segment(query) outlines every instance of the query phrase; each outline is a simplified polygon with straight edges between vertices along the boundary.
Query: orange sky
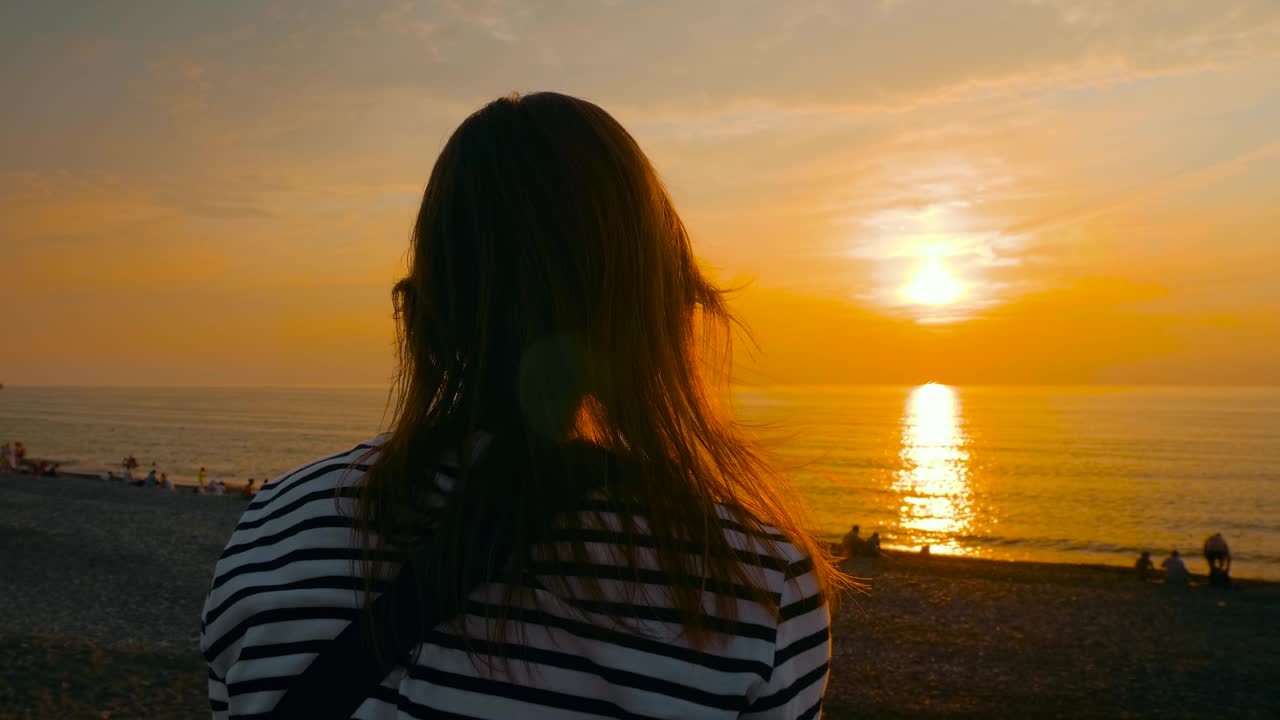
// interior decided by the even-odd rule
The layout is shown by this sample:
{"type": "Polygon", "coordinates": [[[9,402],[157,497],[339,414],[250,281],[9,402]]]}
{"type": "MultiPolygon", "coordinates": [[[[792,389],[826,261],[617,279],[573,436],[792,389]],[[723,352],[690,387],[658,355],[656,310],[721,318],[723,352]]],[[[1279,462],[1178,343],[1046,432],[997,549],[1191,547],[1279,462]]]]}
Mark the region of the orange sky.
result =
{"type": "Polygon", "coordinates": [[[0,11],[0,379],[11,384],[383,385],[391,369],[389,295],[424,181],[445,137],[468,112],[506,91],[552,89],[599,101],[633,131],[667,181],[707,265],[731,284],[752,281],[736,303],[761,347],[739,370],[743,381],[774,383],[1280,383],[1280,2],[862,2],[858,3],[280,3],[100,3],[60,9],[55,3],[6,4],[0,11]]]}

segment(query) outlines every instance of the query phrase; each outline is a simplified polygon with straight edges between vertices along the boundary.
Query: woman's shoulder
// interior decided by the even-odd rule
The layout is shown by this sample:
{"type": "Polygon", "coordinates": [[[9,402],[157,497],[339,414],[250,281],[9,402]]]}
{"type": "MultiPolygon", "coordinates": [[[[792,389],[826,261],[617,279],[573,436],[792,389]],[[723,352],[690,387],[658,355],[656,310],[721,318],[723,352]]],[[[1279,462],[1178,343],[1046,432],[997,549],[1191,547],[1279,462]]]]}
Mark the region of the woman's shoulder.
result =
{"type": "Polygon", "coordinates": [[[717,507],[718,522],[730,545],[741,551],[760,555],[764,557],[769,566],[784,569],[810,559],[802,544],[766,522],[759,519],[749,511],[731,504],[719,503],[717,507]]]}
{"type": "Polygon", "coordinates": [[[282,553],[309,545],[347,545],[352,525],[351,514],[365,473],[376,458],[377,450],[382,441],[381,436],[342,451],[302,465],[265,484],[250,502],[233,532],[215,568],[215,582],[224,575],[238,571],[246,564],[252,565],[269,560],[278,562],[282,553]]]}
{"type": "Polygon", "coordinates": [[[358,483],[375,459],[379,448],[388,436],[380,435],[335,454],[316,459],[299,466],[264,484],[247,508],[246,515],[269,508],[278,509],[281,505],[293,502],[301,495],[324,489],[331,490],[340,485],[358,483]]]}
{"type": "Polygon", "coordinates": [[[202,614],[201,646],[214,677],[222,681],[244,647],[269,645],[305,633],[333,636],[332,629],[352,620],[359,604],[361,551],[353,543],[353,510],[366,471],[375,458],[382,439],[377,438],[301,466],[266,484],[246,509],[218,560],[202,614]]]}

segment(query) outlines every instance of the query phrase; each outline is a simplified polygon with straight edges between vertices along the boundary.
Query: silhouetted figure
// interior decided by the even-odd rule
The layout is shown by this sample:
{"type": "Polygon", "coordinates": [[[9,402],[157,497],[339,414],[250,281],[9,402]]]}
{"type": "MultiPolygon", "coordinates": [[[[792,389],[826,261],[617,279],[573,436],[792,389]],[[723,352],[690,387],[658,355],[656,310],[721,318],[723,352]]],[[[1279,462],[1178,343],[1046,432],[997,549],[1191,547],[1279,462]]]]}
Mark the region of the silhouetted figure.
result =
{"type": "Polygon", "coordinates": [[[167,473],[161,473],[161,486],[168,491],[173,492],[176,490],[174,483],[168,478],[167,473]]]}
{"type": "Polygon", "coordinates": [[[852,557],[862,555],[865,549],[866,541],[860,535],[860,526],[855,524],[845,536],[842,541],[842,547],[846,557],[852,557]]]}
{"type": "Polygon", "coordinates": [[[865,551],[868,556],[879,557],[881,553],[880,542],[880,537],[878,532],[874,532],[867,540],[865,546],[865,551]]]}
{"type": "Polygon", "coordinates": [[[920,552],[921,556],[931,556],[931,545],[925,544],[927,545],[922,545],[920,552]]]}
{"type": "Polygon", "coordinates": [[[1216,533],[1204,540],[1203,553],[1211,572],[1216,569],[1229,571],[1231,562],[1231,555],[1228,545],[1221,533],[1216,533]]]}
{"type": "Polygon", "coordinates": [[[1135,564],[1135,569],[1139,579],[1143,581],[1150,580],[1155,571],[1154,564],[1150,556],[1150,551],[1143,551],[1135,564]]]}
{"type": "Polygon", "coordinates": [[[202,493],[206,490],[206,485],[207,479],[206,472],[206,468],[202,466],[199,470],[197,476],[197,492],[202,493]]]}
{"type": "Polygon", "coordinates": [[[1231,565],[1231,555],[1229,547],[1221,533],[1216,533],[1205,540],[1203,547],[1203,554],[1209,566],[1209,584],[1216,587],[1230,587],[1229,573],[1231,565]]]}
{"type": "Polygon", "coordinates": [[[153,487],[159,484],[159,479],[155,467],[153,466],[144,479],[144,487],[153,487]]]}
{"type": "Polygon", "coordinates": [[[256,494],[257,490],[255,486],[255,478],[249,478],[246,485],[241,490],[241,495],[246,498],[251,498],[256,494]]]}
{"type": "Polygon", "coordinates": [[[1188,572],[1185,563],[1176,549],[1171,552],[1169,557],[1162,561],[1161,566],[1165,571],[1166,577],[1166,583],[1173,585],[1186,585],[1188,580],[1188,572]]]}
{"type": "Polygon", "coordinates": [[[362,448],[337,455],[277,481],[290,492],[257,499],[219,559],[200,627],[212,702],[234,717],[273,710],[254,689],[286,688],[272,716],[314,718],[313,706],[350,718],[370,697],[381,703],[388,693],[379,683],[394,670],[435,682],[402,682],[384,717],[464,713],[479,718],[594,716],[765,717],[784,720],[815,716],[828,675],[829,588],[840,589],[826,552],[803,529],[766,459],[718,408],[701,359],[731,327],[723,293],[704,276],[673,204],[634,138],[600,107],[552,92],[498,99],[464,121],[438,154],[411,237],[407,276],[394,286],[394,308],[402,342],[398,414],[368,467],[362,448]],[[319,658],[296,664],[299,640],[334,637],[332,608],[361,606],[360,592],[376,596],[333,641],[306,643],[319,658]],[[661,598],[659,633],[634,618],[646,598],[661,598]],[[525,613],[533,574],[538,579],[536,618],[525,613]]]}

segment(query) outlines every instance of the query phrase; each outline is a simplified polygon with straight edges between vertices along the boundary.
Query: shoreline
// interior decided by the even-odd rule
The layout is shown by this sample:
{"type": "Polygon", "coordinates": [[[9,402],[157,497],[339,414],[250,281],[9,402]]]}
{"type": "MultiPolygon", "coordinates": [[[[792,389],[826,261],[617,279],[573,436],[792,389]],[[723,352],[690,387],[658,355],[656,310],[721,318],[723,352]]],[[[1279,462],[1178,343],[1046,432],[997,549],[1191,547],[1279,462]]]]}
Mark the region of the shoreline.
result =
{"type": "MultiPolygon", "coordinates": [[[[919,553],[890,549],[882,552],[882,558],[850,558],[845,561],[846,566],[860,567],[868,562],[880,561],[884,565],[900,565],[918,572],[937,570],[939,574],[953,575],[992,580],[1013,580],[1028,573],[1050,578],[1056,574],[1066,578],[1081,580],[1091,577],[1099,581],[1116,582],[1129,582],[1140,585],[1165,586],[1162,579],[1142,581],[1135,578],[1135,569],[1131,566],[1096,563],[1078,563],[1026,560],[1010,560],[941,554],[923,555],[919,553]]],[[[1265,588],[1280,593],[1280,581],[1246,576],[1240,577],[1232,575],[1233,590],[1243,586],[1265,588]]],[[[1208,588],[1208,572],[1197,572],[1189,567],[1187,589],[1208,588]]]]}
{"type": "MultiPolygon", "coordinates": [[[[891,552],[880,558],[854,558],[843,564],[847,572],[864,580],[868,591],[846,595],[832,620],[833,650],[825,713],[826,718],[979,717],[1280,717],[1280,651],[1280,582],[1240,578],[1227,590],[1200,585],[1183,588],[1140,582],[1129,568],[1102,565],[1009,561],[891,552]]],[[[12,609],[0,623],[0,718],[125,717],[183,717],[207,714],[205,668],[198,650],[199,616],[214,563],[244,508],[243,498],[156,492],[85,478],[42,478],[0,473],[0,574],[23,581],[0,584],[0,605],[12,609]]]]}
{"type": "MultiPolygon", "coordinates": [[[[890,546],[881,550],[885,558],[900,559],[915,558],[954,561],[961,563],[976,563],[972,566],[976,569],[988,564],[995,566],[1006,564],[1040,567],[1091,568],[1107,572],[1120,572],[1131,577],[1134,572],[1132,562],[1136,557],[1123,562],[1110,563],[1100,562],[1077,562],[1058,560],[1042,560],[1018,558],[987,558],[938,552],[924,557],[918,551],[890,546]]],[[[66,479],[86,480],[105,483],[98,474],[81,470],[73,471],[60,471],[58,476],[38,476],[16,473],[6,470],[0,472],[0,477],[11,476],[27,478],[33,481],[56,481],[66,479]]],[[[1183,558],[1187,562],[1189,578],[1193,586],[1207,583],[1208,573],[1199,571],[1202,558],[1196,554],[1184,554],[1183,558]]],[[[1272,579],[1249,575],[1232,574],[1233,583],[1246,582],[1253,586],[1258,584],[1280,586],[1280,579],[1272,579]]],[[[243,481],[224,482],[227,497],[240,497],[240,491],[247,483],[243,481]]],[[[173,484],[179,493],[191,491],[198,486],[194,481],[174,480],[173,484]]],[[[839,554],[840,544],[836,537],[819,538],[830,547],[833,554],[839,554]]],[[[128,486],[117,477],[115,485],[128,486]]],[[[1153,557],[1154,561],[1158,564],[1160,557],[1153,557]]],[[[217,497],[212,492],[204,495],[217,497]]],[[[151,491],[157,488],[139,488],[151,491]]],[[[145,473],[138,474],[145,477],[145,473]]]]}
{"type": "MultiPolygon", "coordinates": [[[[1133,581],[1134,568],[1129,565],[1101,563],[1047,561],[1026,559],[987,558],[941,553],[923,555],[919,552],[890,547],[882,549],[881,563],[901,563],[916,569],[945,568],[947,572],[991,579],[1011,578],[1019,574],[1021,570],[1043,573],[1059,572],[1068,575],[1095,573],[1105,574],[1117,581],[1133,581]]],[[[12,477],[34,481],[56,481],[66,479],[90,481],[108,486],[132,487],[118,480],[113,485],[92,473],[79,471],[61,472],[55,477],[26,475],[0,470],[0,479],[12,477]]],[[[1199,572],[1195,569],[1199,556],[1184,556],[1188,561],[1189,588],[1194,588],[1207,585],[1207,572],[1199,572]]],[[[1269,587],[1280,590],[1280,580],[1232,575],[1233,584],[1246,583],[1250,586],[1269,587]]],[[[228,491],[223,497],[206,493],[206,497],[222,497],[244,500],[232,489],[239,490],[245,483],[226,484],[228,491]]],[[[826,537],[824,541],[833,554],[840,554],[840,542],[826,537]]],[[[844,564],[858,567],[875,558],[848,558],[844,564]]],[[[196,483],[174,482],[176,487],[184,489],[196,488],[196,483]]],[[[1147,581],[1153,585],[1161,585],[1160,581],[1147,581]]],[[[157,488],[133,488],[141,490],[154,490],[157,488]]]]}
{"type": "MultiPolygon", "coordinates": [[[[10,476],[26,478],[36,481],[57,481],[65,479],[83,480],[125,486],[129,486],[119,474],[111,481],[103,480],[101,474],[82,470],[59,470],[57,476],[37,475],[30,473],[16,473],[11,470],[0,470],[0,477],[10,476]]],[[[198,487],[198,483],[193,479],[170,479],[176,489],[190,490],[198,487]]],[[[224,485],[227,490],[226,495],[233,495],[247,485],[247,481],[234,481],[228,482],[224,480],[224,485]]],[[[147,472],[135,472],[134,482],[145,477],[147,472]]],[[[260,487],[270,480],[265,480],[257,486],[260,487]]]]}

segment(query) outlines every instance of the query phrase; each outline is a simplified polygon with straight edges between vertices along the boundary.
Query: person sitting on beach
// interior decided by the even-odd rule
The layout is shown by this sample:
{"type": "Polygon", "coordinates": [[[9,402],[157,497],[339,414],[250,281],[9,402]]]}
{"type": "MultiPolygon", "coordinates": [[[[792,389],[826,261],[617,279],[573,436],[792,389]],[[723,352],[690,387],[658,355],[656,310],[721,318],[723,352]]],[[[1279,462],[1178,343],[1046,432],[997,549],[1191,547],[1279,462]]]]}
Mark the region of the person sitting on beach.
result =
{"type": "Polygon", "coordinates": [[[226,493],[224,481],[221,479],[216,479],[212,485],[212,494],[217,495],[223,495],[226,493]]]}
{"type": "Polygon", "coordinates": [[[1135,569],[1139,579],[1145,581],[1150,579],[1154,572],[1154,565],[1149,551],[1143,551],[1135,564],[1135,569]]]}
{"type": "Polygon", "coordinates": [[[709,385],[727,374],[702,370],[732,335],[725,294],[704,275],[670,199],[636,141],[601,107],[566,95],[541,93],[498,99],[467,118],[440,151],[412,231],[407,276],[393,290],[401,363],[390,433],[285,475],[262,490],[247,508],[216,567],[200,624],[211,705],[224,717],[352,717],[467,717],[479,720],[564,717],[811,718],[819,714],[830,665],[830,607],[845,582],[793,507],[788,480],[718,404],[728,389],[709,385]]]}
{"type": "Polygon", "coordinates": [[[161,484],[162,488],[171,492],[175,492],[176,488],[173,482],[168,478],[167,473],[161,473],[161,484]]]}
{"type": "Polygon", "coordinates": [[[159,484],[158,476],[155,467],[153,466],[144,479],[143,485],[146,487],[153,487],[159,484]]]}
{"type": "Polygon", "coordinates": [[[865,546],[865,552],[868,556],[877,557],[881,556],[880,541],[880,537],[878,532],[873,532],[871,536],[867,539],[865,546]]]}
{"type": "Polygon", "coordinates": [[[1184,562],[1180,555],[1179,551],[1175,549],[1171,553],[1169,557],[1162,561],[1161,566],[1165,571],[1167,584],[1178,585],[1186,585],[1188,581],[1188,571],[1184,562]]]}
{"type": "Polygon", "coordinates": [[[255,478],[249,478],[245,486],[243,486],[240,492],[241,495],[246,498],[252,498],[256,493],[255,482],[255,478]]]}
{"type": "Polygon", "coordinates": [[[865,549],[866,541],[860,535],[860,525],[854,524],[842,540],[842,546],[845,557],[853,557],[862,555],[865,549]]]}

